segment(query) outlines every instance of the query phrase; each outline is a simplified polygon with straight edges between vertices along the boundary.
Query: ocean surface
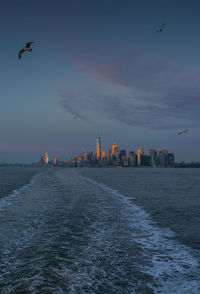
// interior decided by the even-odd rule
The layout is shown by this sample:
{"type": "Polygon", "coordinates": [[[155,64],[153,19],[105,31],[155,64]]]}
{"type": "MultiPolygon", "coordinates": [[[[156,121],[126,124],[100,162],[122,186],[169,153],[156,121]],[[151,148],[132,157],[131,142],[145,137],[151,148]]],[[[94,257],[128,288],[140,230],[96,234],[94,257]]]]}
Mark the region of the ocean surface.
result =
{"type": "Polygon", "coordinates": [[[20,294],[39,293],[43,294],[84,293],[93,294],[98,293],[129,294],[170,294],[174,293],[185,294],[200,294],[200,169],[102,168],[55,168],[2,168],[0,170],[0,294],[20,294]]]}

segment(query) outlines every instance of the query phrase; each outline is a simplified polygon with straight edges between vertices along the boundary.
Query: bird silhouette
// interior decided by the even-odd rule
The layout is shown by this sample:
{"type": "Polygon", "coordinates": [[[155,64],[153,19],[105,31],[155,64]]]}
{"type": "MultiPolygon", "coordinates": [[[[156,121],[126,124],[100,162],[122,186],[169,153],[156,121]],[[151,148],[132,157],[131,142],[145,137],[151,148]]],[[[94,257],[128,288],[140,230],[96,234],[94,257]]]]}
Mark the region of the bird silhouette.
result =
{"type": "Polygon", "coordinates": [[[19,51],[18,58],[21,59],[23,53],[26,52],[30,52],[33,50],[30,48],[31,44],[35,43],[33,42],[27,42],[25,46],[26,47],[24,47],[19,51]]]}
{"type": "Polygon", "coordinates": [[[179,132],[177,135],[185,134],[188,133],[189,130],[185,129],[185,130],[179,132]]]}
{"type": "Polygon", "coordinates": [[[78,118],[74,116],[73,119],[77,119],[78,118]]]}
{"type": "Polygon", "coordinates": [[[165,22],[163,22],[159,30],[156,30],[156,32],[162,32],[164,28],[165,24],[165,22]]]}

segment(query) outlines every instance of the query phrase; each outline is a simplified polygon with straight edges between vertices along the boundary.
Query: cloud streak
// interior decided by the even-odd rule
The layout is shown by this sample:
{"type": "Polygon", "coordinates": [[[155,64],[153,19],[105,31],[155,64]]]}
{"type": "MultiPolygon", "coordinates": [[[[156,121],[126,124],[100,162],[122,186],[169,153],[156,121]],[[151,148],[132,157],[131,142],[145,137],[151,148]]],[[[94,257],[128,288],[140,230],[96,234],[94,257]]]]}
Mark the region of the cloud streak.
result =
{"type": "Polygon", "coordinates": [[[132,46],[124,47],[101,46],[92,43],[83,44],[75,47],[82,50],[67,51],[67,55],[73,63],[77,71],[90,73],[91,86],[88,88],[79,85],[79,91],[73,87],[67,90],[63,88],[59,91],[61,98],[60,104],[65,110],[86,120],[88,119],[88,112],[93,112],[118,121],[128,125],[165,129],[166,128],[195,127],[199,126],[200,88],[200,70],[196,67],[182,62],[181,59],[176,60],[177,56],[156,58],[154,53],[142,52],[132,46]]]}
{"type": "MultiPolygon", "coordinates": [[[[151,94],[145,93],[135,94],[131,89],[129,94],[123,95],[122,93],[124,89],[120,90],[119,86],[117,90],[118,93],[111,93],[98,89],[82,89],[82,95],[74,90],[73,96],[66,90],[62,90],[62,95],[61,105],[66,111],[83,119],[89,121],[93,119],[91,114],[111,119],[127,125],[151,128],[156,129],[167,129],[187,127],[195,127],[199,126],[199,110],[194,108],[197,104],[190,106],[186,108],[182,106],[178,107],[172,103],[162,103],[164,98],[160,99],[157,97],[156,101],[154,96],[152,99],[151,94]]],[[[196,97],[193,97],[194,101],[196,101],[196,97]]],[[[187,98],[184,105],[188,102],[187,98]]],[[[167,97],[165,97],[166,101],[167,97]]]]}

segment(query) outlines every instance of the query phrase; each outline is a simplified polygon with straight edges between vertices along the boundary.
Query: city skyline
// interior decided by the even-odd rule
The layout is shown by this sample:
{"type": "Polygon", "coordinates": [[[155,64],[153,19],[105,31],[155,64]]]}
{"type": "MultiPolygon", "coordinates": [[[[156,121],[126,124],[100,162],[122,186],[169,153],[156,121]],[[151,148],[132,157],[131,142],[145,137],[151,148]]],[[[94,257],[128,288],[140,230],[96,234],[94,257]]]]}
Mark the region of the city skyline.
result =
{"type": "Polygon", "coordinates": [[[40,152],[63,153],[64,157],[69,158],[84,150],[93,148],[93,139],[98,134],[103,137],[106,150],[110,143],[116,141],[124,149],[135,149],[139,146],[159,150],[165,149],[172,150],[177,156],[177,161],[200,161],[199,153],[200,141],[199,95],[200,91],[200,79],[199,70],[200,66],[199,53],[200,41],[197,37],[199,32],[199,1],[176,0],[164,1],[160,0],[142,1],[127,0],[125,4],[118,0],[55,1],[51,0],[10,0],[0,1],[1,65],[0,71],[1,77],[0,97],[1,101],[0,116],[1,120],[0,127],[0,161],[29,163],[36,161],[40,152]],[[18,60],[18,53],[28,41],[34,41],[32,52],[23,54],[22,58],[18,60]],[[189,129],[188,133],[177,137],[178,132],[189,129]],[[165,25],[163,32],[156,33],[164,21],[165,25]]]}
{"type": "Polygon", "coordinates": [[[70,159],[71,160],[61,159],[61,155],[58,153],[55,157],[50,158],[47,151],[44,155],[41,153],[39,162],[33,163],[33,165],[40,166],[57,166],[80,167],[106,167],[110,166],[115,167],[119,166],[126,167],[143,167],[147,166],[152,167],[175,167],[175,161],[174,154],[169,152],[166,149],[158,151],[154,149],[149,149],[147,155],[144,151],[144,148],[139,148],[135,151],[136,150],[130,150],[120,149],[117,143],[113,143],[111,147],[107,150],[101,148],[101,140],[100,136],[96,137],[96,151],[84,151],[84,153],[70,159]]]}
{"type": "MultiPolygon", "coordinates": [[[[137,165],[140,166],[141,158],[143,156],[148,156],[152,157],[152,162],[156,163],[155,154],[156,151],[158,157],[160,152],[166,152],[174,155],[174,151],[173,153],[169,152],[166,148],[162,148],[162,149],[138,147],[134,148],[133,147],[127,148],[119,148],[119,144],[115,142],[106,148],[104,145],[102,149],[102,141],[99,135],[96,139],[96,147],[93,141],[93,148],[75,152],[73,156],[65,156],[65,152],[61,152],[45,151],[39,153],[40,160],[45,164],[52,164],[56,165],[60,162],[70,162],[74,158],[82,157],[85,161],[85,154],[89,154],[93,156],[98,160],[105,158],[109,158],[109,153],[111,157],[118,157],[121,152],[125,152],[127,155],[133,152],[137,157],[137,161],[138,161],[137,165]]],[[[0,165],[3,164],[32,164],[37,161],[38,157],[38,152],[37,154],[36,160],[31,161],[27,162],[19,161],[14,162],[4,161],[0,161],[0,165]]],[[[199,162],[198,160],[190,161],[180,160],[176,160],[176,163],[180,163],[182,162],[186,163],[199,162]]],[[[177,159],[177,154],[176,157],[177,159]]]]}

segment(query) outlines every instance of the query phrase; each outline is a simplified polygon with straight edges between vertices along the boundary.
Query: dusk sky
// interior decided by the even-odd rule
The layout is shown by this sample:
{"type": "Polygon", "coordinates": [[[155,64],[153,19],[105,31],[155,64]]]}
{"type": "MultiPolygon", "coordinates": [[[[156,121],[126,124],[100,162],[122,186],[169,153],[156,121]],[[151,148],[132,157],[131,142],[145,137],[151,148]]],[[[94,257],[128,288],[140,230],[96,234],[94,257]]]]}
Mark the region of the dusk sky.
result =
{"type": "Polygon", "coordinates": [[[101,136],[103,150],[107,150],[115,141],[121,149],[134,150],[144,147],[146,154],[151,147],[158,150],[165,149],[174,152],[176,161],[200,161],[200,1],[176,0],[139,1],[133,0],[70,0],[24,0],[0,0],[0,34],[1,38],[0,71],[0,162],[30,162],[39,160],[40,153],[49,152],[50,158],[59,152],[64,160],[85,151],[95,151],[95,140],[97,135],[101,136]],[[35,41],[32,52],[23,54],[22,59],[18,60],[18,52],[29,41],[35,41]],[[177,136],[178,131],[189,129],[189,134],[177,136]],[[162,33],[156,33],[164,20],[166,24],[162,33]]]}

